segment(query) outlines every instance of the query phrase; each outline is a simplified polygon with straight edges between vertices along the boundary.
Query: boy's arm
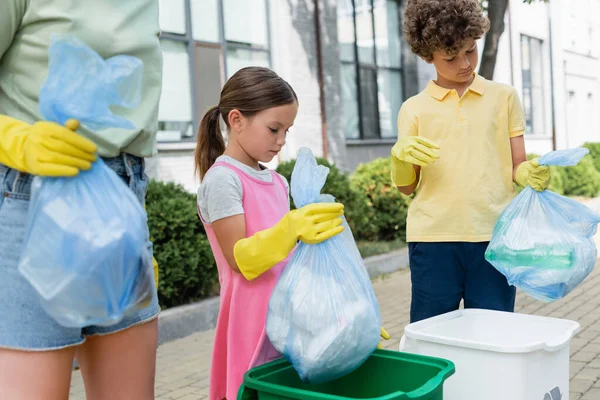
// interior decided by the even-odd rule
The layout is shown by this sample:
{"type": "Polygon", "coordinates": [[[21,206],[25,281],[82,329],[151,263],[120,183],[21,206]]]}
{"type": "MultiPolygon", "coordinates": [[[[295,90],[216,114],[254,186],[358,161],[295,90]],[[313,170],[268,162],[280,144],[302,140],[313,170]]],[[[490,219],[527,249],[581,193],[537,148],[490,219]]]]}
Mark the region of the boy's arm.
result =
{"type": "Polygon", "coordinates": [[[513,181],[522,186],[522,187],[529,186],[537,191],[542,191],[548,188],[551,178],[551,173],[549,167],[539,164],[539,159],[527,160],[523,135],[511,138],[511,145],[513,168],[513,181]]]}
{"type": "Polygon", "coordinates": [[[391,150],[391,180],[403,194],[408,195],[412,194],[418,185],[420,177],[421,167],[429,164],[439,158],[438,153],[439,147],[434,143],[429,140],[418,135],[418,131],[417,116],[407,110],[406,102],[401,108],[398,117],[398,141],[391,150]]]}
{"type": "Polygon", "coordinates": [[[527,160],[524,137],[525,129],[525,120],[521,103],[517,92],[514,88],[509,92],[508,103],[509,131],[512,156],[513,176],[513,181],[516,181],[516,173],[518,166],[527,160]]]}
{"type": "Polygon", "coordinates": [[[421,167],[416,165],[413,165],[416,177],[415,181],[411,184],[407,186],[397,186],[398,190],[405,195],[410,196],[415,191],[420,179],[420,175],[421,167]]]}
{"type": "Polygon", "coordinates": [[[509,129],[512,158],[512,173],[513,181],[524,187],[529,186],[537,191],[543,191],[548,187],[551,177],[551,173],[548,166],[540,166],[539,159],[527,161],[524,136],[525,124],[522,108],[516,90],[513,90],[509,98],[509,129]]]}
{"type": "Polygon", "coordinates": [[[513,137],[510,140],[511,149],[512,155],[512,160],[513,172],[512,176],[514,181],[516,182],[516,173],[518,168],[522,163],[527,161],[525,146],[524,136],[522,134],[521,136],[513,137]]]}

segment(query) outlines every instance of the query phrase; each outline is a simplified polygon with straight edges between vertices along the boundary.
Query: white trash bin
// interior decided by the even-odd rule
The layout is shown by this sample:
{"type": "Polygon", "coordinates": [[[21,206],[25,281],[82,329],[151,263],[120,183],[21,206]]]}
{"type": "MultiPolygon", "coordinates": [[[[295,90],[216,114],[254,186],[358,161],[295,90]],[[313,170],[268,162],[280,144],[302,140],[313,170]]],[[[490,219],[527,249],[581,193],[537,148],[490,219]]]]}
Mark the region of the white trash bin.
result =
{"type": "Polygon", "coordinates": [[[570,340],[580,331],[580,325],[574,321],[520,314],[474,309],[467,309],[452,312],[408,325],[400,344],[400,351],[433,356],[450,360],[456,365],[456,373],[444,384],[444,400],[569,400],[569,374],[570,340]]]}

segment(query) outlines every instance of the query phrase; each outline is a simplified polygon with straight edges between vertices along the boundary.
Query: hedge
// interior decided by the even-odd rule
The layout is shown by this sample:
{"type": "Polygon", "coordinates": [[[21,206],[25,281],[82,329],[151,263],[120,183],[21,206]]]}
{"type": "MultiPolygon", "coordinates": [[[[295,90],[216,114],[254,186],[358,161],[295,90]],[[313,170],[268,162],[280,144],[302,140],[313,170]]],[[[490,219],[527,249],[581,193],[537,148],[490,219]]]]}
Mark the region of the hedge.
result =
{"type": "Polygon", "coordinates": [[[594,165],[597,170],[600,171],[600,143],[592,143],[588,142],[582,146],[590,150],[590,155],[593,160],[594,165]]]}
{"type": "Polygon", "coordinates": [[[196,196],[188,192],[182,187],[173,183],[166,183],[150,181],[146,201],[150,233],[154,246],[154,254],[159,266],[159,285],[158,289],[159,301],[162,307],[171,307],[188,303],[218,294],[218,275],[214,259],[204,228],[197,215],[196,196]]]}
{"type": "Polygon", "coordinates": [[[352,176],[351,181],[353,188],[367,197],[368,215],[372,232],[370,236],[372,239],[386,241],[406,239],[406,218],[410,198],[402,194],[391,182],[390,158],[379,158],[373,161],[360,165],[352,176]]]}
{"type": "Polygon", "coordinates": [[[577,166],[571,167],[558,168],[562,177],[565,195],[572,196],[595,197],[600,193],[600,173],[594,165],[594,161],[591,155],[587,155],[577,166]]]}

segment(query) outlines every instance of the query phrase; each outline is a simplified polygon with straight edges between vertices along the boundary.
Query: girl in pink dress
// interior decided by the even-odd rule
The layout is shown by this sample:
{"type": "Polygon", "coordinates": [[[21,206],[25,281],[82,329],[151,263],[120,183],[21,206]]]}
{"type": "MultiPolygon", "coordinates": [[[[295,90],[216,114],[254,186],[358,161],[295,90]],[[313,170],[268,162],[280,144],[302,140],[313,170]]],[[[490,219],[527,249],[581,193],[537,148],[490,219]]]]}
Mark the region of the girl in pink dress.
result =
{"type": "Polygon", "coordinates": [[[289,187],[285,178],[260,164],[269,162],[279,153],[285,143],[288,130],[293,124],[298,110],[298,99],[291,86],[270,69],[249,66],[235,73],[223,87],[219,104],[207,111],[201,123],[195,157],[196,169],[201,179],[198,195],[198,211],[205,228],[218,267],[220,284],[220,310],[217,323],[210,377],[209,400],[236,399],[245,371],[282,356],[273,348],[265,332],[268,304],[272,291],[298,240],[308,243],[319,243],[342,232],[343,205],[338,203],[315,204],[293,211],[289,207],[289,187]],[[226,144],[219,125],[221,116],[226,125],[229,139],[226,144]]]}

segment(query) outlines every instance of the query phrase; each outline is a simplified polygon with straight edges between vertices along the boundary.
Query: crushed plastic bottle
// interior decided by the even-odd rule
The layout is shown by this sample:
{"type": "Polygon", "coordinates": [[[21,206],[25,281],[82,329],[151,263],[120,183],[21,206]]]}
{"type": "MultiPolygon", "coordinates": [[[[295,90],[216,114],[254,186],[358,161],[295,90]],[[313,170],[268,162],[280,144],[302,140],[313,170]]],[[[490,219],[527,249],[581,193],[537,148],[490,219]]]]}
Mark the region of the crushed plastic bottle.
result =
{"type": "Polygon", "coordinates": [[[503,247],[496,249],[491,249],[487,254],[488,260],[507,264],[511,267],[531,267],[549,270],[560,270],[573,268],[575,257],[573,249],[565,249],[548,246],[540,247],[524,250],[515,250],[507,247],[503,247]]]}

